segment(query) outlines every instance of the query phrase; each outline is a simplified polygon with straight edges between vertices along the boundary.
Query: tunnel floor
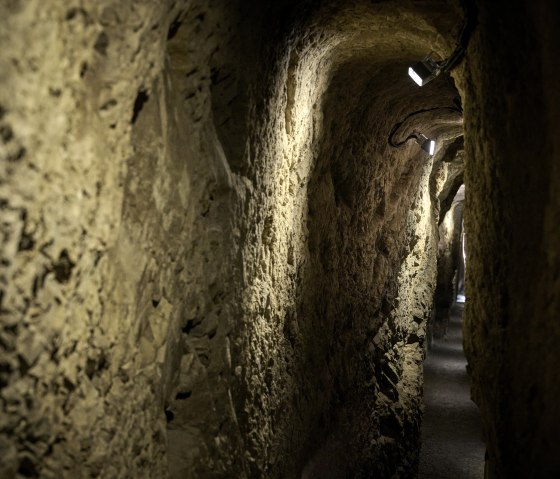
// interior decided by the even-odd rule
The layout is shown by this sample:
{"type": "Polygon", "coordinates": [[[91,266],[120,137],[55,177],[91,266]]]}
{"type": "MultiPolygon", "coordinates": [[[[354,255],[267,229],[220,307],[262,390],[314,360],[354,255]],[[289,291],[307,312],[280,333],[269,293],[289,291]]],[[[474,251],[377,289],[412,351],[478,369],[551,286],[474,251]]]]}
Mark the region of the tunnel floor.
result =
{"type": "Polygon", "coordinates": [[[462,323],[463,305],[458,304],[453,307],[448,333],[445,339],[435,340],[424,364],[424,399],[425,409],[422,430],[422,446],[420,458],[419,479],[482,479],[484,475],[484,456],[485,448],[482,441],[481,424],[478,409],[470,399],[470,386],[462,344],[462,323]]]}

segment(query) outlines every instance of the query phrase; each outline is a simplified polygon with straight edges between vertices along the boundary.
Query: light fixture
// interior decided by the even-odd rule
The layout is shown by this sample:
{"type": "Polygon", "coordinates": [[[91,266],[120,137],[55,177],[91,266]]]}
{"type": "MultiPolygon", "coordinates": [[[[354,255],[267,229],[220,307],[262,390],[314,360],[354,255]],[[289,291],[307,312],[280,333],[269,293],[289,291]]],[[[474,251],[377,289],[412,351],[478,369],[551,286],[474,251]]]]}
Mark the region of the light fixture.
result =
{"type": "Polygon", "coordinates": [[[408,72],[409,76],[420,86],[424,86],[425,85],[436,77],[441,71],[441,64],[433,59],[429,55],[423,60],[409,67],[408,72]]]}
{"type": "Polygon", "coordinates": [[[393,129],[389,137],[389,143],[392,147],[399,148],[406,144],[410,140],[414,139],[419,146],[427,153],[431,156],[435,154],[436,141],[417,131],[413,131],[408,137],[403,140],[399,142],[395,142],[393,138],[402,123],[398,123],[393,129]]]}
{"type": "Polygon", "coordinates": [[[434,155],[436,143],[435,140],[431,139],[427,137],[421,133],[416,133],[415,132],[414,137],[416,141],[424,151],[426,151],[430,156],[434,155]]]}
{"type": "Polygon", "coordinates": [[[402,121],[394,125],[389,135],[388,141],[389,145],[395,148],[401,148],[410,140],[414,139],[419,146],[432,157],[435,153],[436,141],[417,131],[418,130],[414,130],[403,140],[399,141],[395,141],[395,137],[400,129],[407,119],[416,115],[430,111],[439,109],[442,107],[436,107],[438,108],[417,111],[410,114],[402,121]]]}
{"type": "Polygon", "coordinates": [[[471,34],[475,29],[478,22],[478,13],[475,1],[468,0],[460,0],[464,11],[464,22],[455,48],[451,55],[446,59],[442,61],[436,61],[431,57],[431,53],[423,60],[409,67],[408,72],[409,76],[420,86],[424,86],[442,72],[448,73],[460,63],[465,55],[471,34]]]}
{"type": "Polygon", "coordinates": [[[437,107],[421,109],[410,113],[392,127],[388,137],[388,142],[391,147],[396,148],[401,148],[410,140],[414,139],[423,150],[431,156],[435,155],[436,141],[417,131],[418,130],[413,130],[407,137],[399,141],[394,138],[399,136],[401,137],[405,135],[397,135],[401,129],[411,118],[428,113],[438,111],[447,111],[459,114],[462,118],[462,108],[458,107],[437,106],[437,107]]]}

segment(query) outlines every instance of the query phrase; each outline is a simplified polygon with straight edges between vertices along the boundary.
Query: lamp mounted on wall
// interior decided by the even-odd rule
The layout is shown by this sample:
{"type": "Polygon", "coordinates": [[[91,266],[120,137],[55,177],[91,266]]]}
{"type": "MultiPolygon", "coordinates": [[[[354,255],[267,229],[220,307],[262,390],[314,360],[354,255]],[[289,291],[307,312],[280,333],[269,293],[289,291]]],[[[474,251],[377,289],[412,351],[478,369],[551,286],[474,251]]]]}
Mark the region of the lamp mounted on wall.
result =
{"type": "Polygon", "coordinates": [[[416,132],[412,134],[417,136],[414,137],[416,141],[424,151],[426,151],[430,156],[434,155],[436,143],[435,140],[431,139],[427,137],[421,133],[416,133],[416,132]]]}
{"type": "Polygon", "coordinates": [[[409,76],[420,86],[424,86],[436,77],[443,72],[447,73],[458,65],[465,55],[470,37],[476,26],[478,14],[476,4],[474,0],[461,0],[464,13],[464,21],[456,47],[452,54],[445,60],[441,61],[437,61],[432,57],[432,53],[428,54],[423,60],[409,67],[408,72],[409,76]]]}
{"type": "Polygon", "coordinates": [[[423,150],[431,156],[435,154],[436,141],[417,131],[413,131],[406,139],[402,141],[397,143],[393,142],[391,137],[389,141],[390,145],[396,148],[399,148],[403,146],[410,140],[414,139],[421,148],[423,150]]]}
{"type": "Polygon", "coordinates": [[[398,123],[394,128],[390,135],[389,139],[389,143],[392,147],[399,148],[403,146],[410,140],[414,139],[421,148],[423,150],[431,156],[435,154],[436,141],[417,131],[413,131],[409,136],[402,141],[398,142],[394,142],[393,137],[398,129],[402,123],[398,123]]]}
{"type": "Polygon", "coordinates": [[[409,76],[420,86],[423,86],[435,78],[442,71],[441,66],[441,62],[436,61],[429,55],[421,61],[409,67],[408,72],[409,76]]]}
{"type": "Polygon", "coordinates": [[[391,130],[388,139],[388,143],[395,148],[400,148],[406,144],[410,140],[414,139],[419,146],[432,157],[435,153],[436,147],[436,140],[428,137],[422,133],[414,129],[403,141],[395,141],[395,137],[403,125],[410,119],[419,115],[423,115],[427,113],[439,111],[444,112],[453,112],[451,113],[462,115],[462,109],[460,107],[454,107],[440,106],[431,108],[423,109],[412,112],[405,116],[403,120],[395,124],[391,130]]]}

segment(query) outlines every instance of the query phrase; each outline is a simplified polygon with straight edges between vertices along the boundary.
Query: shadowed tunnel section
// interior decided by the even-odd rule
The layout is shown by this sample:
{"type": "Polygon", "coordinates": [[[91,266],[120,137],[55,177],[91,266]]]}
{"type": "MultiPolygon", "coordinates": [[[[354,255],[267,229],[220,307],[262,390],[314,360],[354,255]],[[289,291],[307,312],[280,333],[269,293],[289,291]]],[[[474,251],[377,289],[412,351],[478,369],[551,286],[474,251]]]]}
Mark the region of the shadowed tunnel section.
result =
{"type": "MultiPolygon", "coordinates": [[[[310,437],[311,450],[317,450],[306,470],[308,477],[390,476],[398,464],[403,475],[408,467],[414,469],[418,447],[420,368],[424,338],[424,324],[433,287],[414,280],[417,274],[433,275],[434,252],[431,245],[432,208],[423,209],[422,201],[429,201],[428,182],[431,160],[413,143],[405,155],[387,145],[388,132],[399,116],[424,106],[451,103],[456,91],[443,81],[428,92],[418,92],[405,74],[407,62],[399,58],[379,60],[372,55],[352,59],[338,66],[323,97],[323,126],[316,160],[308,187],[309,236],[308,241],[309,256],[299,317],[304,318],[302,336],[308,339],[306,360],[300,364],[309,379],[302,385],[317,402],[309,404],[308,418],[319,415],[317,434],[310,437]],[[428,231],[410,227],[409,209],[427,218],[428,231]],[[402,264],[408,254],[414,260],[409,268],[402,264]],[[416,288],[407,292],[404,281],[412,281],[416,288]],[[413,308],[419,324],[409,316],[413,308]],[[400,303],[400,311],[392,305],[400,303]]],[[[446,132],[436,115],[428,114],[424,121],[403,125],[403,129],[422,128],[429,134],[446,132]]],[[[443,157],[445,147],[438,153],[443,157]]]]}
{"type": "Polygon", "coordinates": [[[470,399],[470,384],[462,344],[463,337],[462,326],[463,304],[455,304],[451,312],[448,331],[445,339],[436,339],[428,355],[424,368],[424,396],[426,408],[423,415],[422,432],[422,447],[418,479],[440,479],[452,477],[459,479],[480,479],[484,477],[484,462],[485,448],[481,438],[480,415],[475,405],[470,399]]]}
{"type": "Polygon", "coordinates": [[[477,3],[436,0],[231,0],[85,0],[65,2],[3,2],[0,6],[0,186],[1,236],[0,477],[343,478],[413,478],[418,467],[423,359],[428,341],[446,334],[462,228],[463,202],[454,201],[461,183],[466,185],[465,228],[469,236],[465,341],[488,445],[488,478],[506,477],[520,460],[526,478],[557,477],[558,466],[551,451],[559,420],[555,313],[559,305],[558,269],[558,109],[556,46],[558,7],[553,0],[480,3],[465,60],[421,89],[406,75],[407,67],[430,53],[441,62],[453,55],[465,21],[463,7],[477,3]],[[437,140],[435,156],[428,156],[414,141],[402,142],[415,131],[437,140]],[[547,414],[533,429],[531,417],[541,410],[547,414]],[[536,326],[525,335],[525,321],[536,326]]]}

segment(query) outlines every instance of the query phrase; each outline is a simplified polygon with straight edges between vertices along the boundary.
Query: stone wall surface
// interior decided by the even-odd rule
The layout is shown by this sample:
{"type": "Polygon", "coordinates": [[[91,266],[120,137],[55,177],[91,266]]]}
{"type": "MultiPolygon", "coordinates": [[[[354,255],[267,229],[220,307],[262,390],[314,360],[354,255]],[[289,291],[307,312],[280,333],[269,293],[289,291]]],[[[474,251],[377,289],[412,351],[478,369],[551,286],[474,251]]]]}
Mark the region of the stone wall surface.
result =
{"type": "Polygon", "coordinates": [[[558,56],[560,41],[558,26],[560,11],[557,1],[478,2],[479,26],[472,37],[460,81],[465,107],[465,133],[467,160],[465,179],[467,191],[466,222],[469,250],[467,265],[466,349],[473,374],[473,395],[482,412],[489,458],[487,468],[488,478],[551,478],[560,476],[560,459],[557,448],[560,428],[560,384],[558,380],[560,361],[558,313],[560,309],[559,259],[560,101],[558,56]]]}
{"type": "MultiPolygon", "coordinates": [[[[211,118],[209,57],[216,46],[205,38],[215,27],[215,17],[204,22],[207,5],[148,2],[96,2],[82,3],[12,2],[2,4],[2,127],[4,142],[2,153],[3,300],[2,305],[2,477],[163,477],[167,476],[166,449],[179,441],[165,428],[193,386],[180,375],[178,364],[185,365],[190,382],[199,385],[192,399],[203,403],[202,412],[226,422],[231,414],[222,383],[208,384],[207,376],[216,375],[227,361],[227,340],[217,329],[219,308],[212,306],[222,291],[211,286],[222,271],[224,232],[217,205],[229,178],[211,118]],[[190,84],[180,84],[175,77],[183,62],[175,61],[173,37],[180,22],[186,23],[194,42],[178,55],[202,67],[190,84]],[[208,317],[203,334],[194,330],[200,313],[208,317]],[[212,353],[216,371],[206,367],[212,353]]],[[[191,424],[188,440],[195,442],[181,454],[195,457],[188,466],[197,469],[196,456],[212,457],[217,433],[209,419],[200,414],[191,424]]]]}
{"type": "MultiPolygon", "coordinates": [[[[439,236],[437,262],[437,282],[434,297],[433,320],[429,331],[437,338],[445,337],[450,319],[450,313],[458,292],[458,285],[461,280],[460,276],[462,272],[460,264],[464,261],[462,243],[465,188],[461,188],[461,183],[463,179],[463,165],[461,161],[456,164],[449,164],[447,168],[448,184],[454,185],[452,189],[446,193],[453,198],[447,212],[440,217],[440,223],[438,229],[439,236]]],[[[439,203],[447,203],[447,197],[439,203]]]]}
{"type": "Polygon", "coordinates": [[[122,1],[40,2],[4,1],[0,7],[0,133],[2,226],[0,368],[0,477],[224,477],[406,477],[414,475],[419,423],[423,344],[436,278],[438,196],[451,187],[447,177],[433,182],[435,168],[452,152],[461,128],[459,118],[434,110],[405,122],[399,140],[416,128],[444,139],[433,161],[411,142],[396,150],[386,143],[392,127],[412,111],[451,105],[457,91],[442,78],[420,91],[406,76],[406,65],[433,50],[443,58],[451,52],[460,23],[460,5],[437,2],[324,2],[122,1]]]}

